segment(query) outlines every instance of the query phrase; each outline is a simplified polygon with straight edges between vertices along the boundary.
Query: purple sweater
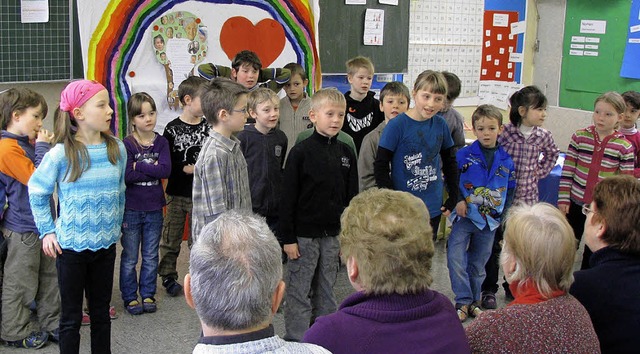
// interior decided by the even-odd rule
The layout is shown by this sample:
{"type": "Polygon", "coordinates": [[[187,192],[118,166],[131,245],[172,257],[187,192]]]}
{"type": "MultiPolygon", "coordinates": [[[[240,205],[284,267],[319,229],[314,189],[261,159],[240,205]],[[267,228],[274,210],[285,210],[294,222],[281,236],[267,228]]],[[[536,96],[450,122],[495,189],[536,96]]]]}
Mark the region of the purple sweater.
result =
{"type": "Polygon", "coordinates": [[[451,303],[443,294],[430,290],[414,295],[366,295],[361,292],[353,293],[342,303],[338,312],[318,318],[305,335],[303,341],[319,345],[336,354],[345,353],[470,353],[470,348],[462,326],[451,303]]]}
{"type": "Polygon", "coordinates": [[[133,136],[128,136],[123,140],[127,153],[127,159],[125,175],[126,191],[125,209],[141,211],[153,211],[161,209],[165,204],[164,190],[160,180],[169,177],[171,170],[171,160],[168,142],[164,137],[156,133],[156,137],[152,145],[148,147],[143,147],[136,142],[133,136]],[[136,164],[135,171],[133,168],[134,161],[136,164]]]}

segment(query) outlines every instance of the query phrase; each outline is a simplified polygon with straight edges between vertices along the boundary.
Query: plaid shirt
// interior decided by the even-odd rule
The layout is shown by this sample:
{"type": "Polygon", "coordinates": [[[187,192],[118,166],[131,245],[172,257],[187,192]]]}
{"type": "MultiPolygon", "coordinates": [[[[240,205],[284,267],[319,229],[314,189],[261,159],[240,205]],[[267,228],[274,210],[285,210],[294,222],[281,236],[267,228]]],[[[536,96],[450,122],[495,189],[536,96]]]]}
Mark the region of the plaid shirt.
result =
{"type": "Polygon", "coordinates": [[[530,136],[526,140],[519,128],[508,122],[504,127],[503,133],[499,136],[498,141],[509,154],[515,164],[516,176],[516,190],[514,200],[514,204],[526,204],[530,205],[539,202],[538,181],[548,175],[553,168],[559,155],[559,150],[554,141],[551,133],[546,129],[539,127],[534,127],[530,136]]]}

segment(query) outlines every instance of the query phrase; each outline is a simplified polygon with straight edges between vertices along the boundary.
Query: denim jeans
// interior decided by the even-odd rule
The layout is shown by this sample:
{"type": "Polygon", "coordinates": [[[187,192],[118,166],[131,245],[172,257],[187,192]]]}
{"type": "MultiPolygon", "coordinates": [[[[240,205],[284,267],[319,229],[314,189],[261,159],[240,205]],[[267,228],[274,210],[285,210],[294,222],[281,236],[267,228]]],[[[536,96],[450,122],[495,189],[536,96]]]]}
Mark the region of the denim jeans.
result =
{"type": "Polygon", "coordinates": [[[154,297],[156,293],[156,277],[159,259],[159,244],[162,230],[163,220],[162,210],[150,211],[139,211],[127,209],[124,214],[123,221],[121,242],[123,247],[121,255],[120,272],[120,287],[122,298],[126,306],[130,302],[138,298],[138,288],[142,299],[154,297]],[[136,270],[139,254],[141,254],[141,262],[139,284],[136,270]]]}
{"type": "Polygon", "coordinates": [[[477,228],[473,222],[467,218],[461,218],[454,223],[448,240],[447,249],[447,262],[452,288],[455,295],[455,301],[457,305],[468,305],[480,299],[481,293],[481,286],[486,274],[485,271],[485,266],[491,253],[495,231],[491,231],[488,226],[481,230],[477,228]]]}

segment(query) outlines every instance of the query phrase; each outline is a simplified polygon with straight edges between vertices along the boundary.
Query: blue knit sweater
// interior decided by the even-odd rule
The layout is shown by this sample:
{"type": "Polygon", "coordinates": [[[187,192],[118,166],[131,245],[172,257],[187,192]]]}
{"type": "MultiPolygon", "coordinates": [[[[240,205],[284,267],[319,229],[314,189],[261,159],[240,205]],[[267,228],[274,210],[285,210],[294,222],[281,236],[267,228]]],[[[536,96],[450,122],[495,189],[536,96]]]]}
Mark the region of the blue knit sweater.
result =
{"type": "Polygon", "coordinates": [[[118,141],[121,157],[116,165],[112,165],[108,160],[106,143],[87,146],[91,164],[76,182],[68,182],[64,175],[68,165],[63,144],[58,144],[47,153],[42,162],[33,174],[28,184],[30,202],[36,224],[41,238],[50,233],[55,233],[61,248],[80,252],[86,250],[96,251],[110,246],[119,240],[125,201],[125,176],[126,152],[122,142],[118,141]],[[57,187],[60,215],[55,223],[49,208],[49,199],[57,187]]]}

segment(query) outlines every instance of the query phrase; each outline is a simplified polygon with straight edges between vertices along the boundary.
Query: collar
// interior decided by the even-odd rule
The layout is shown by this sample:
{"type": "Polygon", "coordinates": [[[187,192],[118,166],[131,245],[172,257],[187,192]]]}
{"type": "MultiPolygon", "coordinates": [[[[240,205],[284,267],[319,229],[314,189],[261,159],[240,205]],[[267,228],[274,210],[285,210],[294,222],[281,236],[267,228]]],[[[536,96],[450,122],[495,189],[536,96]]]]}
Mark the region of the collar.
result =
{"type": "Polygon", "coordinates": [[[17,135],[9,132],[5,130],[1,130],[3,131],[0,131],[0,136],[3,138],[10,138],[18,140],[29,143],[29,139],[27,135],[17,135]]]}
{"type": "Polygon", "coordinates": [[[198,343],[208,345],[224,345],[235,344],[254,341],[265,339],[271,337],[275,336],[274,328],[271,323],[269,326],[259,330],[252,332],[234,335],[208,336],[204,336],[199,339],[198,343]]]}
{"type": "Polygon", "coordinates": [[[604,142],[605,140],[609,141],[608,140],[616,138],[624,138],[624,135],[618,131],[614,131],[612,134],[602,137],[601,138],[595,128],[595,125],[591,125],[586,128],[587,131],[594,135],[595,140],[599,142],[604,142]]]}
{"type": "Polygon", "coordinates": [[[217,140],[224,147],[228,150],[232,152],[235,147],[235,146],[240,144],[240,142],[237,137],[233,135],[232,134],[230,138],[228,138],[219,133],[213,129],[210,129],[210,137],[211,137],[217,140]]]}
{"type": "Polygon", "coordinates": [[[335,144],[337,141],[337,137],[340,132],[335,136],[331,137],[327,137],[322,135],[318,133],[315,127],[312,134],[312,138],[325,144],[335,144]]]}
{"type": "Polygon", "coordinates": [[[508,304],[509,306],[513,305],[524,304],[535,304],[540,303],[559,296],[565,295],[567,291],[559,290],[554,290],[550,296],[547,296],[540,293],[536,285],[531,281],[525,281],[521,286],[519,282],[514,282],[509,285],[509,288],[514,296],[515,300],[508,304]]]}
{"type": "Polygon", "coordinates": [[[633,128],[627,128],[629,129],[623,128],[618,128],[619,132],[625,135],[633,135],[637,133],[638,131],[636,127],[631,127],[633,128]]]}

